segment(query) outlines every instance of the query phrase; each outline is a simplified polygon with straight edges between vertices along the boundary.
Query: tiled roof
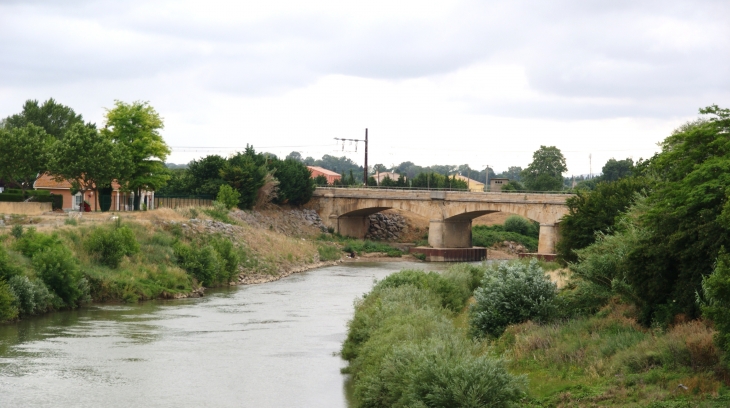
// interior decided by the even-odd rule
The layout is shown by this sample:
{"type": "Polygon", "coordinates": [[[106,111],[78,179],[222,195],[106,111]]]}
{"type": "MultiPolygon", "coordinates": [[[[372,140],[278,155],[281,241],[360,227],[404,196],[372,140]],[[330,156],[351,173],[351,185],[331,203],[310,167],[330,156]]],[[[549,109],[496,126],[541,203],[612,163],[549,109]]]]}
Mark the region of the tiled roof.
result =
{"type": "Polygon", "coordinates": [[[480,185],[484,185],[484,183],[476,180],[470,179],[467,177],[460,175],[457,174],[456,177],[457,179],[462,180],[466,182],[468,181],[470,185],[471,184],[480,185]]]}
{"type": "Polygon", "coordinates": [[[54,177],[48,174],[44,174],[35,182],[34,186],[35,188],[50,189],[70,189],[71,185],[67,180],[57,181],[54,180],[54,177]]]}
{"type": "MultiPolygon", "coordinates": [[[[53,176],[49,174],[44,174],[34,183],[34,188],[39,189],[71,189],[71,184],[68,180],[55,181],[53,176]]],[[[112,186],[114,190],[119,190],[120,186],[116,181],[112,181],[112,186]]]]}
{"type": "Polygon", "coordinates": [[[317,171],[326,175],[335,176],[341,176],[340,174],[333,171],[316,166],[306,166],[311,170],[317,171]]]}

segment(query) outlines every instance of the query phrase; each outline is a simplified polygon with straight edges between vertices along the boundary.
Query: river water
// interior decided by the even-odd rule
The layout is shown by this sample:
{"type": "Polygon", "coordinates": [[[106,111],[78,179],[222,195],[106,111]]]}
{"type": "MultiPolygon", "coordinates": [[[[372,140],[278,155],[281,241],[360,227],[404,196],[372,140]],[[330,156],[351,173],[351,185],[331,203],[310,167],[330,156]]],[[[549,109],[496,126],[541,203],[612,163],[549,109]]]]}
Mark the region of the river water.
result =
{"type": "Polygon", "coordinates": [[[94,305],[75,311],[59,312],[0,327],[0,407],[348,407],[347,377],[339,372],[346,364],[337,354],[346,335],[346,323],[352,317],[354,300],[372,288],[373,282],[403,268],[442,269],[442,264],[384,263],[351,263],[314,270],[262,285],[246,286],[208,292],[205,298],[147,302],[131,305],[94,305]]]}

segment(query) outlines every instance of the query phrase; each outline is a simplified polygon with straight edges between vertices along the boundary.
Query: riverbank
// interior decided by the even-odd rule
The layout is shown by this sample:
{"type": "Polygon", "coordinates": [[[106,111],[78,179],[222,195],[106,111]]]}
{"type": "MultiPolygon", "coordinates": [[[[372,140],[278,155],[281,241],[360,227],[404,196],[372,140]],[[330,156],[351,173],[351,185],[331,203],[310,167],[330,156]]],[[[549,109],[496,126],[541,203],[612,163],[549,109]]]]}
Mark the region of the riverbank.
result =
{"type": "Polygon", "coordinates": [[[449,271],[436,276],[414,271],[406,271],[390,275],[356,303],[356,309],[341,354],[350,364],[345,370],[352,375],[356,399],[354,406],[427,405],[435,400],[444,402],[443,406],[509,406],[510,401],[519,406],[538,407],[726,407],[730,402],[730,375],[721,353],[713,343],[714,330],[708,322],[679,320],[666,329],[643,327],[636,322],[636,309],[615,299],[594,313],[571,313],[569,296],[573,289],[569,281],[555,299],[559,306],[548,316],[505,325],[506,329],[494,329],[494,324],[504,324],[510,310],[529,307],[507,288],[527,294],[534,285],[534,276],[515,284],[528,270],[522,265],[512,279],[505,279],[506,269],[497,273],[498,266],[455,265],[449,271]],[[507,297],[501,300],[497,288],[481,292],[487,273],[514,283],[503,285],[507,297]],[[475,318],[475,304],[508,303],[507,309],[492,314],[494,305],[485,307],[485,314],[475,318]],[[495,335],[478,335],[481,319],[487,319],[495,335]]]}

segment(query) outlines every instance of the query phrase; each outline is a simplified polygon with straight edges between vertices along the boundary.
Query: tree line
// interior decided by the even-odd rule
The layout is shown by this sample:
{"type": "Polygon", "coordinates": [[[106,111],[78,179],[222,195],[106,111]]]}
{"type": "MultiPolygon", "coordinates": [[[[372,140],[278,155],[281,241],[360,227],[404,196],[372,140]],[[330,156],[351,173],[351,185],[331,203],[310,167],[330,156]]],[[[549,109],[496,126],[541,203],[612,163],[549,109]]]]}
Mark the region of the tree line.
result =
{"type": "Polygon", "coordinates": [[[84,121],[82,116],[69,107],[61,104],[51,98],[41,104],[36,100],[27,100],[20,113],[12,115],[0,121],[0,177],[9,185],[19,187],[24,195],[43,174],[52,174],[57,181],[66,180],[71,183],[72,193],[98,189],[110,188],[114,180],[126,191],[135,192],[135,209],[139,209],[140,191],[145,190],[154,190],[164,185],[169,177],[163,162],[171,152],[159,132],[164,126],[162,118],[147,102],[126,103],[121,101],[115,101],[114,107],[106,110],[103,128],[97,128],[96,124],[84,121]]]}
{"type": "Polygon", "coordinates": [[[161,195],[205,195],[217,197],[223,186],[231,186],[238,194],[238,208],[251,209],[254,205],[269,202],[298,205],[304,204],[310,200],[315,187],[315,183],[308,168],[301,162],[290,158],[282,160],[269,153],[257,153],[252,146],[247,146],[244,152],[239,152],[227,158],[217,155],[210,155],[200,159],[191,161],[186,168],[169,169],[170,177],[168,184],[157,191],[161,195]]]}
{"type": "Polygon", "coordinates": [[[730,319],[726,313],[730,302],[730,259],[727,253],[730,242],[730,110],[714,105],[700,110],[702,117],[679,127],[661,143],[661,151],[648,160],[637,162],[611,163],[592,189],[578,189],[576,196],[567,201],[570,211],[561,223],[558,254],[580,280],[574,291],[576,301],[584,302],[586,310],[598,307],[613,296],[635,305],[639,311],[639,320],[646,325],[668,326],[679,316],[685,319],[703,316],[713,319],[718,330],[718,344],[726,351],[730,351],[730,319]]]}

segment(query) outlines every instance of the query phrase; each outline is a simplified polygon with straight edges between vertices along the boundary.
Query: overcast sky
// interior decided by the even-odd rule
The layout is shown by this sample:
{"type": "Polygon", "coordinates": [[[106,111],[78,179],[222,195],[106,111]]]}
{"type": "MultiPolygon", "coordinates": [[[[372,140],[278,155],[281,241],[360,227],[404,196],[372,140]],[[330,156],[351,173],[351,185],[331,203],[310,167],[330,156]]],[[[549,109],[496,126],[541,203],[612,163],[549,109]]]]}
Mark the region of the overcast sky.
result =
{"type": "Polygon", "coordinates": [[[362,138],[367,126],[370,138],[370,164],[383,163],[387,166],[409,160],[421,165],[467,163],[476,169],[489,165],[498,172],[511,165],[526,166],[539,145],[555,145],[565,153],[570,174],[589,173],[589,153],[596,174],[608,158],[649,157],[658,149],[656,145],[678,125],[697,116],[698,108],[712,104],[730,107],[730,1],[444,1],[440,2],[414,1],[253,1],[0,1],[0,118],[18,112],[26,99],[45,100],[52,97],[101,125],[105,108],[111,107],[115,99],[149,101],[165,119],[164,137],[174,152],[167,161],[181,163],[212,153],[226,155],[234,148],[248,145],[284,156],[293,150],[318,158],[324,154],[345,155],[362,164],[362,145],[335,145],[333,138],[362,138]]]}

